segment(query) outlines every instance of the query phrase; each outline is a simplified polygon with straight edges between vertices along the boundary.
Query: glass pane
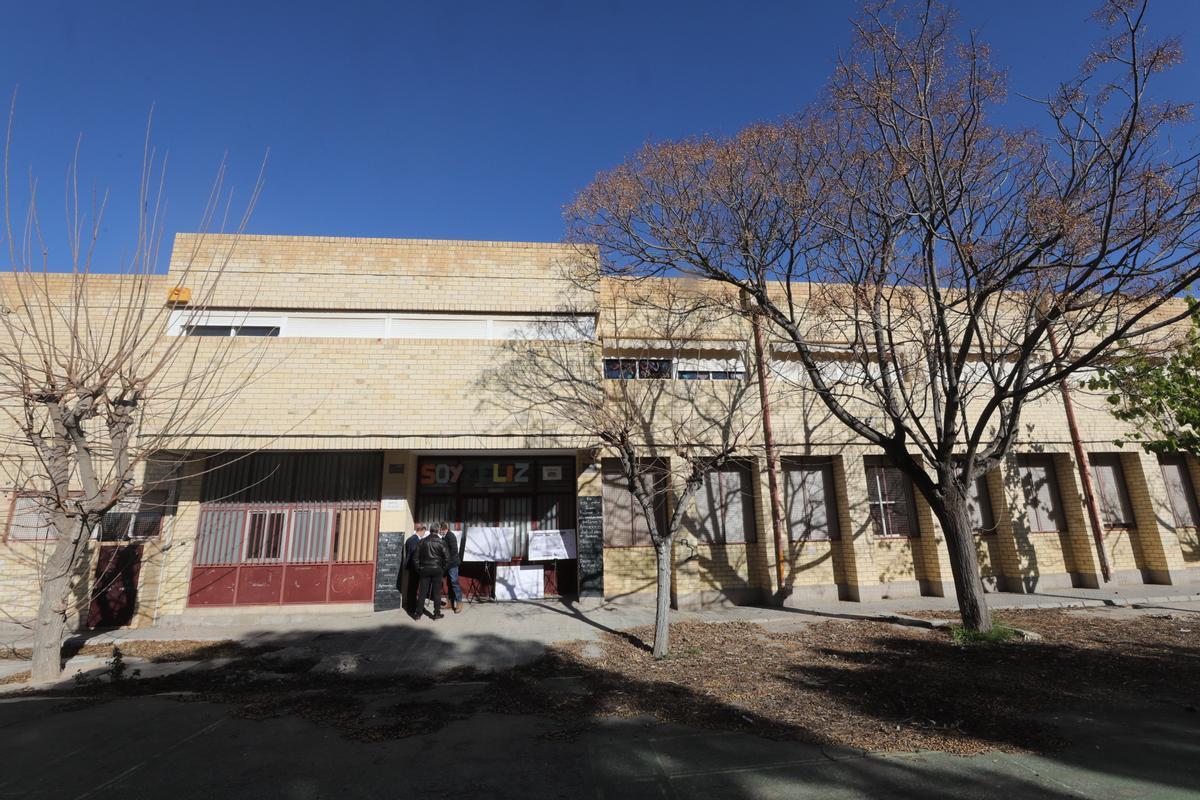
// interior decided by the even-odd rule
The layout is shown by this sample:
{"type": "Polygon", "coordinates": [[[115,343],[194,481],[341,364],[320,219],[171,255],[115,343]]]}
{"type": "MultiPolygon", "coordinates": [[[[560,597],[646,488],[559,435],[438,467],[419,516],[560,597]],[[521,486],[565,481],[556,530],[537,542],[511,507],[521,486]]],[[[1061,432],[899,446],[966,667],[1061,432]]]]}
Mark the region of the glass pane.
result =
{"type": "Polygon", "coordinates": [[[513,550],[514,554],[522,557],[526,554],[528,535],[532,521],[532,498],[526,497],[505,497],[500,499],[500,527],[510,527],[514,529],[513,550]]]}
{"type": "Polygon", "coordinates": [[[464,527],[479,526],[494,526],[496,521],[492,513],[492,498],[464,498],[462,502],[464,527]]]}
{"type": "Polygon", "coordinates": [[[285,516],[283,512],[260,512],[251,514],[247,535],[246,560],[274,560],[279,559],[282,548],[282,537],[284,520],[285,516]]]}
{"type": "Polygon", "coordinates": [[[670,359],[640,359],[638,362],[638,377],[645,379],[665,379],[671,377],[671,367],[672,363],[670,359]]]}
{"type": "Polygon", "coordinates": [[[130,512],[124,512],[110,511],[104,515],[101,524],[101,532],[100,537],[102,541],[118,541],[126,539],[130,532],[130,526],[134,515],[130,512]]]}
{"type": "Polygon", "coordinates": [[[422,523],[431,528],[445,521],[453,529],[457,529],[457,521],[454,517],[453,510],[453,497],[438,497],[422,498],[420,508],[420,517],[417,521],[422,523]]]}
{"type": "Polygon", "coordinates": [[[971,485],[968,497],[968,508],[974,530],[983,533],[989,533],[994,531],[995,527],[991,504],[990,490],[986,476],[979,476],[971,485]]]}
{"type": "Polygon", "coordinates": [[[1185,462],[1182,456],[1160,456],[1160,467],[1169,498],[1176,527],[1196,527],[1200,520],[1194,488],[1185,462]]]}

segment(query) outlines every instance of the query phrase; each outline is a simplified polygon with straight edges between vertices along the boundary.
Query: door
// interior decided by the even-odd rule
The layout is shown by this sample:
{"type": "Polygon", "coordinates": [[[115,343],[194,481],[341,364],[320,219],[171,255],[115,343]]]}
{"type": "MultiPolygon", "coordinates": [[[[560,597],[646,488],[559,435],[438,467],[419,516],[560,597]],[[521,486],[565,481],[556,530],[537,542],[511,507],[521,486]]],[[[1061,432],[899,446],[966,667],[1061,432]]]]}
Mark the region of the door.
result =
{"type": "Polygon", "coordinates": [[[132,621],[136,607],[138,581],[143,544],[123,544],[114,546],[101,546],[92,591],[93,596],[87,620],[87,628],[128,626],[132,621]]]}

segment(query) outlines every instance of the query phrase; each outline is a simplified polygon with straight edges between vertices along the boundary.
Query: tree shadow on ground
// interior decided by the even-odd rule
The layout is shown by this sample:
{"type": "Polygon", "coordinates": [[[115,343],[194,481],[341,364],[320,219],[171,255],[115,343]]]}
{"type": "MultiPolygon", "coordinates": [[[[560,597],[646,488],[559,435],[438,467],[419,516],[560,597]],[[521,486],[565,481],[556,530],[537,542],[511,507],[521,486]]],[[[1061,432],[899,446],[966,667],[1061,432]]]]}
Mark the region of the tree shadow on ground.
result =
{"type": "MultiPolygon", "coordinates": [[[[232,656],[217,668],[146,679],[103,682],[45,694],[61,701],[40,709],[90,715],[103,705],[102,719],[120,720],[122,704],[167,696],[184,703],[222,706],[233,719],[273,722],[294,717],[339,733],[344,740],[404,746],[411,736],[426,743],[449,727],[533,716],[545,724],[522,758],[558,741],[560,762],[544,764],[576,779],[582,775],[612,796],[622,786],[638,788],[629,797],[661,794],[665,782],[691,796],[729,797],[796,796],[799,792],[883,794],[918,790],[924,796],[1073,797],[1077,794],[981,767],[897,759],[866,759],[820,722],[792,723],[678,677],[711,675],[720,658],[690,662],[686,651],[665,662],[637,662],[636,668],[601,666],[533,640],[489,634],[456,635],[448,628],[384,626],[352,631],[302,631],[254,636],[256,651],[232,656]],[[852,769],[834,768],[840,758],[858,759],[852,769]],[[639,773],[637,764],[647,758],[661,765],[639,773]],[[671,737],[693,737],[678,747],[671,737]],[[516,666],[478,669],[471,664],[516,666]],[[759,766],[773,775],[766,785],[759,766]]],[[[761,690],[785,705],[824,695],[859,716],[861,725],[918,727],[929,723],[978,737],[999,749],[1041,747],[1053,763],[1118,778],[1186,788],[1193,780],[1179,766],[1200,763],[1196,715],[1180,710],[1179,698],[1195,691],[1200,655],[1194,647],[1139,647],[1135,642],[1115,652],[1042,643],[960,648],[939,634],[875,625],[870,649],[824,646],[780,673],[761,690]],[[1084,713],[1093,719],[1067,722],[1073,747],[1058,751],[1064,731],[1055,720],[1084,713]],[[1109,746],[1098,759],[1088,745],[1123,738],[1122,747],[1109,746]]],[[[40,764],[38,737],[25,735],[10,755],[12,764],[40,764]]],[[[24,767],[0,782],[0,791],[19,784],[24,767]]],[[[634,649],[637,636],[618,631],[618,645],[634,649]]],[[[112,768],[97,752],[95,770],[112,768]]],[[[454,757],[467,762],[476,754],[460,750],[454,757]]],[[[70,749],[71,742],[55,740],[55,749],[70,749]]]]}

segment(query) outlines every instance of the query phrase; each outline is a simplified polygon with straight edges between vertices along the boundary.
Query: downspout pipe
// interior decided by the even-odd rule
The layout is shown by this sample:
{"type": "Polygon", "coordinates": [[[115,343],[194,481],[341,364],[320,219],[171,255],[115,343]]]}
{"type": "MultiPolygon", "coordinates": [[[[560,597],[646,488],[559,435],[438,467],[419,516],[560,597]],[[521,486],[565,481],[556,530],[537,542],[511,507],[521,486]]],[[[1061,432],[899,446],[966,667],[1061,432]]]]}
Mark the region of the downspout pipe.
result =
{"type": "MultiPolygon", "coordinates": [[[[1062,397],[1070,436],[1077,464],[1093,537],[1104,583],[1112,582],[1112,573],[1103,536],[1104,529],[1095,495],[1089,462],[1081,440],[1068,381],[1064,376],[1059,382],[1059,387],[1062,397]]],[[[1048,340],[1055,363],[1061,363],[1061,353],[1052,327],[1047,329],[1048,340]]]]}
{"type": "Polygon", "coordinates": [[[756,367],[762,416],[762,424],[767,465],[772,529],[774,541],[777,583],[778,589],[777,596],[780,601],[786,597],[782,513],[778,479],[778,458],[773,434],[768,386],[768,366],[764,351],[764,339],[762,329],[761,313],[755,308],[751,308],[747,296],[743,293],[743,307],[749,311],[753,333],[756,367]]]}

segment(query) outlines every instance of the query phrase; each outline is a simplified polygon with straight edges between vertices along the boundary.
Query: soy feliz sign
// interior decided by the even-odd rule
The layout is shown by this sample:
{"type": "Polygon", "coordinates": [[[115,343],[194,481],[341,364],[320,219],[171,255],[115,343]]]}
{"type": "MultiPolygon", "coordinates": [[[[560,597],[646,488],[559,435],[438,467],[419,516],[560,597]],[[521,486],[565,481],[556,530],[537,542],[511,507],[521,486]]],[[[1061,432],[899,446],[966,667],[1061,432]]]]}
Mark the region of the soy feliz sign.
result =
{"type": "Polygon", "coordinates": [[[535,483],[554,484],[563,482],[568,476],[562,464],[541,464],[528,460],[464,460],[458,461],[423,461],[418,468],[418,481],[421,489],[451,491],[461,488],[531,488],[535,483]]]}

